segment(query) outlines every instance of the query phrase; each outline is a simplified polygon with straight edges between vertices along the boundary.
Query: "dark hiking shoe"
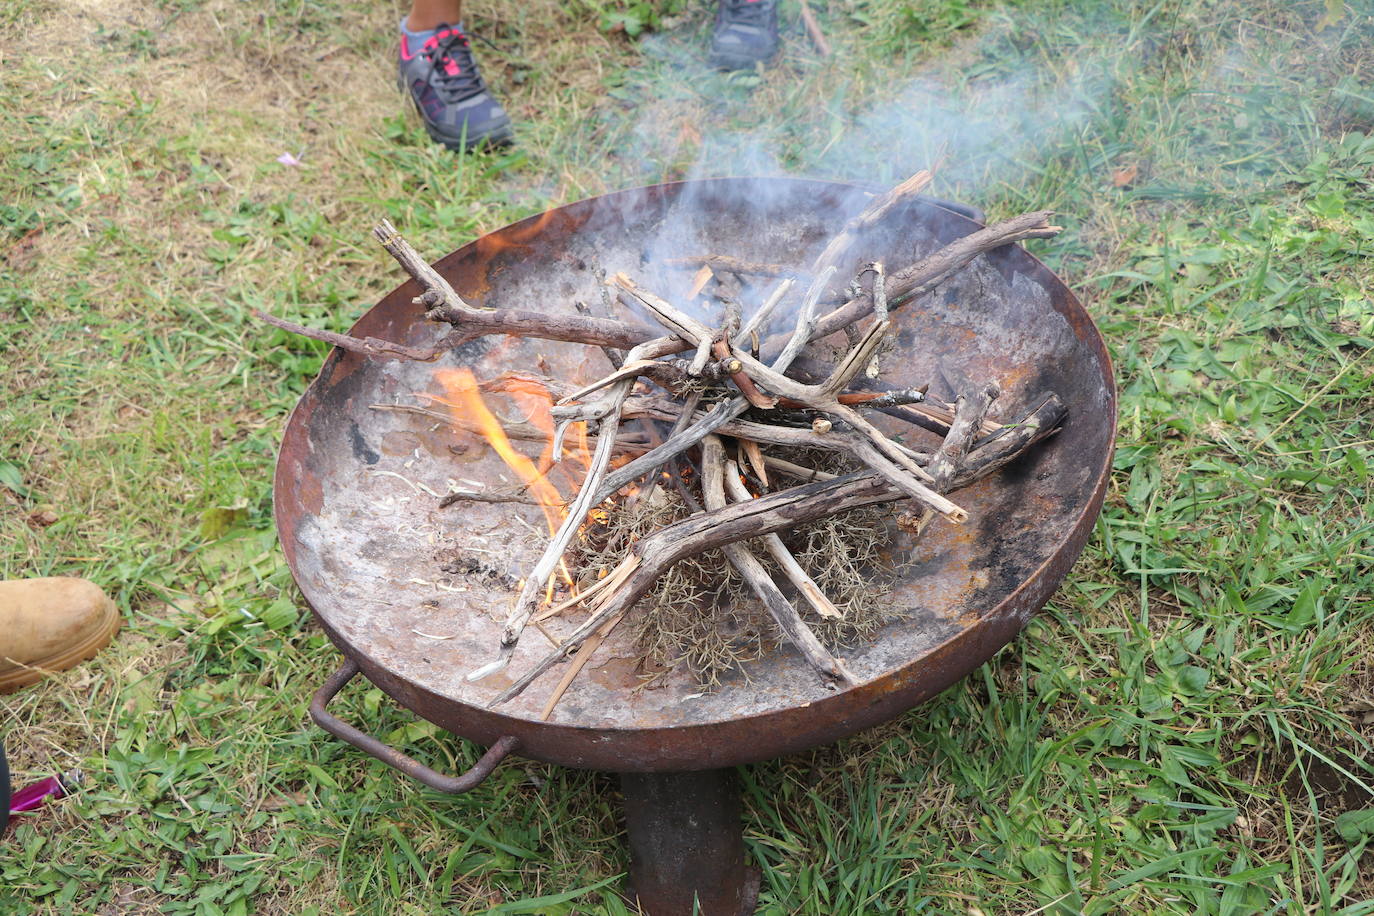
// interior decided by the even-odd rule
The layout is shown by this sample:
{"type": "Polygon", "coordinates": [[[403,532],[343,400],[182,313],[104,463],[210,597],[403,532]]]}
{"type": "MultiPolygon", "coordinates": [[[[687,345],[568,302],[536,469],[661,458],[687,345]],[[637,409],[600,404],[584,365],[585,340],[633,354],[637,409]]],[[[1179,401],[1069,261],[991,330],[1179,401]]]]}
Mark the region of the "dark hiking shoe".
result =
{"type": "Polygon", "coordinates": [[[509,116],[490,93],[476,66],[467,37],[460,27],[443,24],[435,29],[434,34],[417,47],[411,45],[411,38],[402,32],[398,61],[400,81],[408,89],[429,134],[435,141],[453,150],[503,145],[511,142],[513,136],[509,116]]]}
{"type": "Polygon", "coordinates": [[[709,60],[713,67],[726,70],[748,69],[774,56],[779,46],[777,0],[720,0],[717,12],[709,60]]]}

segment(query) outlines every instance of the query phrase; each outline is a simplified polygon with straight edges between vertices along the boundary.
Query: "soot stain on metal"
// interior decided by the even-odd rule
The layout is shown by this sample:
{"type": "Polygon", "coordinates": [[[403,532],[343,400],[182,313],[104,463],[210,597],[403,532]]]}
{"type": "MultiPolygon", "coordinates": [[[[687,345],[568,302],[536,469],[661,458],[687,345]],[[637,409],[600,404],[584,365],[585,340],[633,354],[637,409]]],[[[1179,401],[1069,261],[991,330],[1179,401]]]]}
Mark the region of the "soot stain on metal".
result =
{"type": "Polygon", "coordinates": [[[378,452],[370,447],[364,437],[357,421],[350,423],[350,442],[353,455],[360,461],[369,465],[376,465],[381,457],[378,452]]]}

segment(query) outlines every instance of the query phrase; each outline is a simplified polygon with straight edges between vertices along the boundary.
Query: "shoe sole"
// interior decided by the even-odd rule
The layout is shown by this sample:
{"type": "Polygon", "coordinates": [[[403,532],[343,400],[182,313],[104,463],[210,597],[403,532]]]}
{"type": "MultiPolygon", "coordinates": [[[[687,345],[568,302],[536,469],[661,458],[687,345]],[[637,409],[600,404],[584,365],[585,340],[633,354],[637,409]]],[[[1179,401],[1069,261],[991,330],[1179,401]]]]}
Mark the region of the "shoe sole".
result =
{"type": "Polygon", "coordinates": [[[458,138],[448,136],[431,128],[428,122],[422,118],[426,131],[432,140],[454,152],[475,151],[498,148],[514,144],[514,133],[509,123],[475,138],[470,138],[465,142],[458,138]]]}
{"type": "Polygon", "coordinates": [[[773,52],[761,57],[752,57],[746,58],[740,57],[709,55],[707,64],[714,69],[729,72],[754,69],[759,63],[768,64],[777,54],[776,48],[773,52]]]}
{"type": "Polygon", "coordinates": [[[63,651],[21,667],[0,674],[0,694],[7,694],[36,682],[53,673],[66,670],[92,658],[112,641],[121,624],[121,617],[113,601],[107,599],[103,616],[97,628],[79,643],[63,651]]]}
{"type": "Polygon", "coordinates": [[[475,151],[483,149],[494,149],[514,144],[514,133],[509,119],[504,125],[493,129],[487,134],[479,138],[469,140],[465,143],[458,138],[448,136],[435,129],[425,115],[423,110],[410,93],[404,77],[398,75],[396,81],[397,90],[408,98],[419,116],[426,131],[432,141],[454,152],[475,151]]]}

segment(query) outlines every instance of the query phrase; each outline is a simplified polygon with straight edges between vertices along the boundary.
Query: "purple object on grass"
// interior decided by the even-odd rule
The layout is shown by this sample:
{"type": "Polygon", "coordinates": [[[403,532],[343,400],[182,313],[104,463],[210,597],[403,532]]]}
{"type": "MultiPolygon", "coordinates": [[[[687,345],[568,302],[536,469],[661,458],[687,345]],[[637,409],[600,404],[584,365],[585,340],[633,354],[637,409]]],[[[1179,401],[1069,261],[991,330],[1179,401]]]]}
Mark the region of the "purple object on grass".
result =
{"type": "Polygon", "coordinates": [[[14,791],[10,803],[9,813],[13,814],[26,812],[38,808],[49,798],[60,798],[70,793],[83,779],[80,770],[73,770],[58,776],[53,776],[14,791]]]}

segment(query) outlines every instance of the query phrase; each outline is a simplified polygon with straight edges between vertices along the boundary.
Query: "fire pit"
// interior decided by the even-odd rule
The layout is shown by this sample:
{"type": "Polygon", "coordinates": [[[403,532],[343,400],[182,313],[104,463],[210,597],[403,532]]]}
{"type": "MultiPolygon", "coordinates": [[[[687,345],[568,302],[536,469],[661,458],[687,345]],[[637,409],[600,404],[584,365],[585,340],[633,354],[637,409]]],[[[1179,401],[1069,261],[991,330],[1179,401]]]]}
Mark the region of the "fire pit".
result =
{"type": "MultiPolygon", "coordinates": [[[[487,705],[550,648],[535,632],[521,640],[509,669],[474,683],[464,675],[492,657],[517,578],[538,558],[547,536],[529,526],[538,510],[500,502],[438,507],[451,481],[501,488],[505,467],[486,446],[445,424],[386,408],[434,389],[435,368],[469,367],[480,377],[530,365],[579,383],[605,375],[594,349],[571,343],[487,336],[463,344],[433,363],[375,360],[339,349],[333,352],[288,422],[275,479],[276,518],[287,561],[312,610],[348,661],[316,695],[311,714],[328,731],[438,789],[464,792],[511,752],[547,762],[623,773],[634,891],[649,914],[710,913],[753,911],[738,822],[738,798],[723,769],[815,747],[897,716],[954,683],[1005,645],[1057,588],[1087,538],[1105,492],[1115,426],[1115,398],[1106,350],[1084,309],[1056,276],[1018,247],[1006,245],[987,254],[893,318],[901,353],[887,380],[914,387],[954,370],[1000,383],[1002,404],[1023,407],[1053,390],[1069,409],[1063,429],[1012,465],[958,493],[969,522],[933,525],[916,543],[893,542],[905,560],[887,597],[905,610],[873,639],[844,653],[855,683],[835,688],[819,681],[798,652],[774,651],[705,693],[689,672],[671,671],[644,684],[628,632],[614,631],[550,715],[541,717],[552,684],[539,683],[500,706],[487,705]],[[470,774],[443,777],[331,716],[323,707],[358,671],[398,702],[442,727],[492,748],[470,774]]],[[[724,179],[662,185],[571,204],[483,237],[434,265],[467,302],[571,313],[576,302],[597,302],[600,271],[651,271],[672,253],[716,251],[759,262],[785,261],[820,249],[870,198],[858,187],[817,181],[724,179]]],[[[975,222],[925,200],[906,200],[865,231],[866,256],[902,265],[979,228],[975,222]]],[[[434,345],[435,333],[411,302],[423,290],[408,281],[361,318],[352,333],[421,348],[434,345]]]]}

